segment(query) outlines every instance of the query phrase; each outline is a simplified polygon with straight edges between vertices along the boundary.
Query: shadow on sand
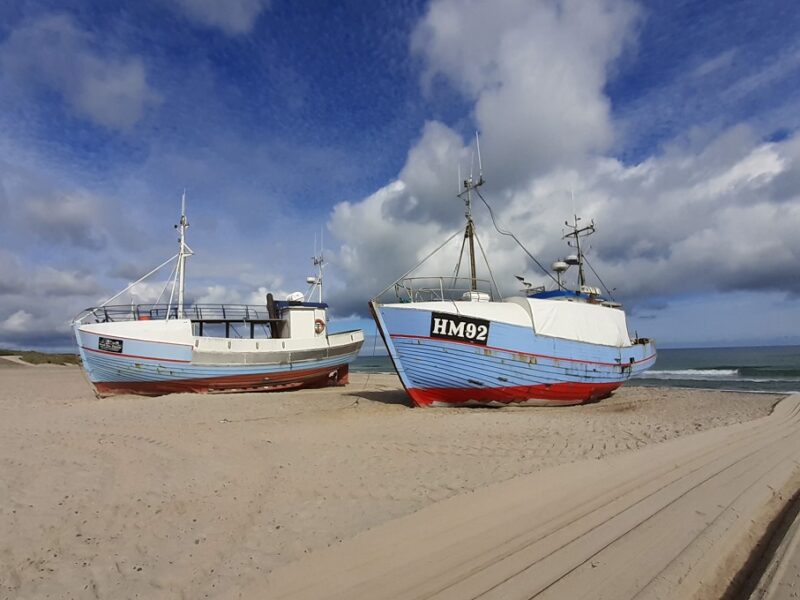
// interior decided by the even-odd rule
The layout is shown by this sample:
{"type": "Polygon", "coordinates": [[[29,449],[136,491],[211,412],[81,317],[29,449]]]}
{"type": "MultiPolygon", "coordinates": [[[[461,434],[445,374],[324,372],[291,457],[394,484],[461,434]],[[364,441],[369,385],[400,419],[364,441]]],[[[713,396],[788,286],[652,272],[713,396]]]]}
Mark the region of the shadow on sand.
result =
{"type": "Polygon", "coordinates": [[[354,399],[365,399],[386,404],[401,405],[412,408],[414,403],[404,390],[391,389],[393,390],[374,390],[358,392],[354,391],[345,395],[354,399]]]}

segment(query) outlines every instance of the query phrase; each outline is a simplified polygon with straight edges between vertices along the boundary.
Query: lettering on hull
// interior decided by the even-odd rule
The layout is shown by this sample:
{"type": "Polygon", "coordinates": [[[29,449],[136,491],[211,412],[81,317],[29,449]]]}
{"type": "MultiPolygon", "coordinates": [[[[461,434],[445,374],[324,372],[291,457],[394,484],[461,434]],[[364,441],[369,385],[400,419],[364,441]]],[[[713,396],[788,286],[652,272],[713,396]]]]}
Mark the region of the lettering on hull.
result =
{"type": "Polygon", "coordinates": [[[481,345],[487,345],[490,326],[490,322],[484,319],[433,312],[431,316],[430,337],[454,340],[481,345]]]}
{"type": "Polygon", "coordinates": [[[104,337],[99,337],[98,344],[98,349],[104,351],[109,352],[122,353],[123,347],[123,342],[122,340],[104,337]]]}

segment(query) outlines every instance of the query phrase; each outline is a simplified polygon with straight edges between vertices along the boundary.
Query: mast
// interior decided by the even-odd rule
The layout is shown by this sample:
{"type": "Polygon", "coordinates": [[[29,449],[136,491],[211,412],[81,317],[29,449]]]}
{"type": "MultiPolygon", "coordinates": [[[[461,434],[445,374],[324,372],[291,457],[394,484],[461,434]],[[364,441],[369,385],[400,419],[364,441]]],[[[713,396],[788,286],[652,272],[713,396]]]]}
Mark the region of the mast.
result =
{"type": "Polygon", "coordinates": [[[576,215],[574,215],[574,223],[572,224],[565,220],[565,225],[573,230],[564,235],[562,239],[573,238],[574,241],[567,241],[569,246],[577,249],[577,260],[579,284],[578,292],[582,289],[585,284],[584,261],[580,240],[583,237],[589,236],[595,232],[595,226],[593,220],[585,227],[579,228],[578,223],[581,219],[576,215]]]}
{"type": "MultiPolygon", "coordinates": [[[[313,264],[317,267],[317,276],[314,283],[318,286],[318,301],[321,305],[323,301],[323,280],[324,258],[324,229],[321,229],[320,237],[321,235],[319,254],[312,257],[313,264]]],[[[316,239],[315,241],[315,253],[316,251],[316,239]]]]}
{"type": "Polygon", "coordinates": [[[474,245],[474,224],[471,207],[472,204],[471,191],[481,186],[485,182],[482,175],[482,164],[481,160],[478,134],[476,131],[476,142],[478,154],[479,172],[478,182],[474,181],[471,167],[469,177],[463,181],[463,191],[457,195],[465,202],[465,215],[467,222],[464,235],[465,239],[468,243],[470,263],[471,284],[470,291],[477,291],[477,284],[476,263],[474,245]]]}
{"type": "Polygon", "coordinates": [[[179,249],[177,271],[178,290],[177,309],[177,314],[178,318],[183,318],[184,314],[185,271],[185,262],[187,257],[192,255],[193,253],[186,243],[186,230],[189,226],[186,216],[186,192],[184,188],[181,203],[181,216],[179,224],[174,227],[179,230],[179,249]]]}

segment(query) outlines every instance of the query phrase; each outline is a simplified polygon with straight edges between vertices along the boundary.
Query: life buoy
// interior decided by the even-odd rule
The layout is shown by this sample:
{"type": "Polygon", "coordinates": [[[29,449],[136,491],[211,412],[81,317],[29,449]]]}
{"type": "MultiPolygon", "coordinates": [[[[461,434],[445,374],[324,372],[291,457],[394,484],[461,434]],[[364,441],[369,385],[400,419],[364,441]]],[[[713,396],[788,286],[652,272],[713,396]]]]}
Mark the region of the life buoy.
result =
{"type": "Polygon", "coordinates": [[[316,334],[320,334],[324,332],[325,331],[325,327],[326,325],[324,320],[320,319],[316,319],[314,323],[314,330],[316,334]]]}

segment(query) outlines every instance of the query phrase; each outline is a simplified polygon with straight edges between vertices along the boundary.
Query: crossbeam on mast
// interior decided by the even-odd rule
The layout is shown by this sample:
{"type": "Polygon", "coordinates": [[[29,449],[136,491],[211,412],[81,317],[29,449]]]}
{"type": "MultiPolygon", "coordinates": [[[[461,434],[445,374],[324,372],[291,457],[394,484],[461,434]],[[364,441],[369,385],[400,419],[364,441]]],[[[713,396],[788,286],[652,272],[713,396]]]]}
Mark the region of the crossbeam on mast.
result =
{"type": "MultiPolygon", "coordinates": [[[[561,239],[573,238],[576,250],[577,250],[579,277],[579,291],[585,284],[585,275],[583,266],[584,262],[583,252],[580,243],[580,239],[595,233],[595,227],[593,219],[589,225],[579,228],[578,223],[581,219],[577,215],[573,215],[574,219],[573,225],[565,220],[565,225],[573,230],[564,235],[561,239]]],[[[568,241],[568,245],[572,247],[572,243],[568,241]]]]}

